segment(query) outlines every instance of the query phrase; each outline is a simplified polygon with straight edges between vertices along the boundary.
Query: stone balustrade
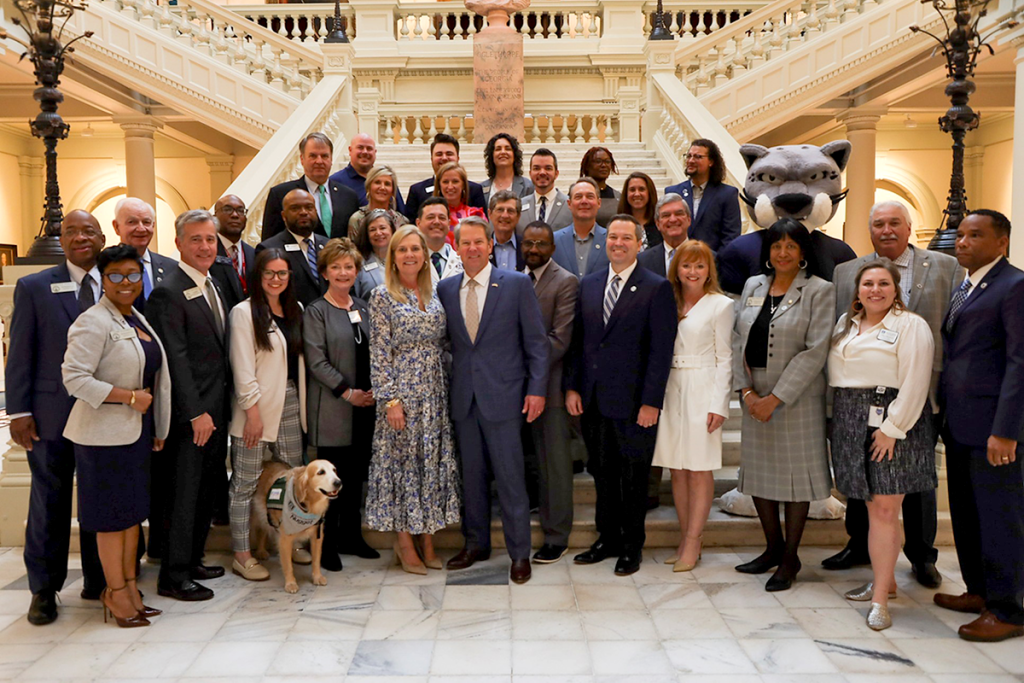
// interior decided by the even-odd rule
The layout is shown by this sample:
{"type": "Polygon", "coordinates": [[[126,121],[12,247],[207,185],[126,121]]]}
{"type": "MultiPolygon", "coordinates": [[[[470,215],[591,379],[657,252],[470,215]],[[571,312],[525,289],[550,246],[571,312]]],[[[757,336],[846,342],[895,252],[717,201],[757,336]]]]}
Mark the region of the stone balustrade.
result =
{"type": "MultiPolygon", "coordinates": [[[[527,113],[525,119],[525,143],[534,144],[619,142],[618,117],[612,113],[566,113],[538,114],[527,113]]],[[[444,133],[456,137],[461,144],[485,144],[487,140],[475,140],[472,114],[426,115],[403,112],[391,112],[382,110],[378,138],[385,145],[418,145],[430,141],[437,133],[444,133]]]]}
{"type": "MultiPolygon", "coordinates": [[[[668,2],[663,3],[665,14],[665,25],[672,35],[684,40],[700,37],[722,29],[754,11],[764,7],[767,3],[762,0],[738,1],[719,3],[711,3],[706,1],[668,2]]],[[[643,33],[646,39],[653,29],[656,11],[656,2],[646,2],[643,7],[644,18],[643,33]]]]}

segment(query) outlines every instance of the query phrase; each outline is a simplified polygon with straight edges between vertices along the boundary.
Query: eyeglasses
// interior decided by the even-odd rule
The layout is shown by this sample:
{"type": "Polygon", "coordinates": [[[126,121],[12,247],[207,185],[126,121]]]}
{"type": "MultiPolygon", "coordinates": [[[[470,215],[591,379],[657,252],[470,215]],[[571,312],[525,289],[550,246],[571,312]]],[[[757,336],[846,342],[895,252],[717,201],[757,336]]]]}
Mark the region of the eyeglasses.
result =
{"type": "Polygon", "coordinates": [[[284,270],[278,271],[270,270],[262,270],[261,273],[263,279],[272,280],[272,279],[287,280],[290,276],[290,270],[284,270]]]}
{"type": "Polygon", "coordinates": [[[523,247],[528,249],[536,247],[537,248],[541,248],[552,245],[552,242],[545,240],[524,240],[522,243],[523,247]]]}
{"type": "Polygon", "coordinates": [[[598,158],[590,160],[593,165],[604,166],[612,166],[612,160],[605,158],[598,158]]]}
{"type": "Polygon", "coordinates": [[[89,227],[87,228],[73,228],[63,229],[62,234],[71,237],[83,236],[89,239],[94,239],[100,236],[103,233],[93,228],[89,227]]]}
{"type": "Polygon", "coordinates": [[[113,284],[121,284],[126,278],[129,283],[134,284],[141,282],[143,277],[142,272],[133,272],[126,275],[119,273],[109,273],[104,276],[113,284]]]}
{"type": "Polygon", "coordinates": [[[686,160],[699,160],[706,159],[708,155],[698,154],[686,154],[685,157],[686,160]]]}
{"type": "Polygon", "coordinates": [[[222,206],[220,210],[228,214],[237,214],[243,216],[247,215],[247,209],[243,208],[239,208],[228,206],[222,206]]]}

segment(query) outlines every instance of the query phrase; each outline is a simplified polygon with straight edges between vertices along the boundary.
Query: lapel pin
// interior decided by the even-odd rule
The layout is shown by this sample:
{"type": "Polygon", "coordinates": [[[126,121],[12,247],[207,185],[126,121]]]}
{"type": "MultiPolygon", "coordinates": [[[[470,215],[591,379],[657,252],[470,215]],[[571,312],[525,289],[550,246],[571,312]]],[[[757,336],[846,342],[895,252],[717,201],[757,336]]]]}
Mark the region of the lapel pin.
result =
{"type": "Polygon", "coordinates": [[[599,250],[600,248],[601,250],[601,245],[599,244],[595,244],[595,248],[599,250]]]}
{"type": "Polygon", "coordinates": [[[634,292],[638,289],[637,288],[635,285],[630,288],[631,293],[632,292],[634,292]]]}
{"type": "Polygon", "coordinates": [[[158,271],[159,273],[163,273],[164,271],[165,270],[161,267],[158,267],[158,271]]]}
{"type": "Polygon", "coordinates": [[[496,283],[492,283],[491,286],[491,287],[495,288],[498,288],[499,285],[496,283]]]}
{"type": "Polygon", "coordinates": [[[984,282],[980,284],[980,288],[983,289],[987,288],[988,284],[987,282],[984,282]]]}
{"type": "Polygon", "coordinates": [[[928,267],[930,263],[930,262],[926,260],[926,261],[923,262],[923,267],[928,267]]]}

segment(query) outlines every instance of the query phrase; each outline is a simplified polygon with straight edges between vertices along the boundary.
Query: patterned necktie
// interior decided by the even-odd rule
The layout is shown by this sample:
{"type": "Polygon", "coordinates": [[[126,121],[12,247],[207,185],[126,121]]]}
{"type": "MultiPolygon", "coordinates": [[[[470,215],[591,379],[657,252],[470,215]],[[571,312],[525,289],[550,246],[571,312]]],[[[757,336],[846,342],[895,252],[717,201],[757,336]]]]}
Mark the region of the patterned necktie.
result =
{"type": "Polygon", "coordinates": [[[143,296],[147,301],[153,289],[153,285],[150,276],[149,271],[144,264],[142,269],[143,279],[143,296]]]}
{"type": "Polygon", "coordinates": [[[234,268],[239,277],[239,278],[243,292],[247,294],[247,283],[244,274],[244,257],[241,250],[237,244],[231,246],[231,257],[234,268]]]}
{"type": "Polygon", "coordinates": [[[430,258],[434,268],[436,271],[439,278],[441,277],[443,267],[441,261],[441,256],[439,252],[434,252],[430,258]]]}
{"type": "Polygon", "coordinates": [[[538,213],[538,221],[545,221],[546,217],[546,204],[547,200],[545,196],[540,196],[540,205],[538,213]]]}
{"type": "Polygon", "coordinates": [[[676,248],[671,248],[668,253],[668,261],[666,265],[666,275],[669,271],[676,252],[676,248]]]}
{"type": "Polygon", "coordinates": [[[214,318],[218,336],[223,337],[224,331],[224,323],[219,303],[219,299],[211,277],[207,276],[205,283],[205,289],[206,297],[214,318]]]}
{"type": "Polygon", "coordinates": [[[333,214],[330,199],[325,186],[321,185],[318,189],[319,196],[320,212],[321,221],[324,228],[325,233],[330,236],[332,231],[332,220],[333,214]]]}
{"type": "Polygon", "coordinates": [[[947,319],[946,328],[947,332],[951,332],[954,324],[955,320],[957,314],[964,304],[973,285],[968,277],[964,281],[961,286],[954,295],[951,300],[949,312],[947,319]]]}
{"type": "Polygon", "coordinates": [[[604,301],[603,310],[603,319],[606,326],[617,301],[619,294],[619,287],[621,280],[620,276],[616,274],[613,277],[608,287],[604,301]]]}
{"type": "Polygon", "coordinates": [[[471,279],[467,285],[468,289],[466,297],[465,312],[465,318],[466,326],[471,342],[475,343],[480,321],[480,316],[477,292],[478,283],[471,279]]]}
{"type": "Polygon", "coordinates": [[[80,312],[84,312],[95,303],[95,293],[92,286],[93,282],[92,276],[87,273],[82,280],[78,297],[78,301],[80,312]]]}
{"type": "Polygon", "coordinates": [[[312,238],[305,238],[304,241],[306,245],[306,257],[314,281],[318,281],[319,275],[317,265],[317,252],[312,238]]]}

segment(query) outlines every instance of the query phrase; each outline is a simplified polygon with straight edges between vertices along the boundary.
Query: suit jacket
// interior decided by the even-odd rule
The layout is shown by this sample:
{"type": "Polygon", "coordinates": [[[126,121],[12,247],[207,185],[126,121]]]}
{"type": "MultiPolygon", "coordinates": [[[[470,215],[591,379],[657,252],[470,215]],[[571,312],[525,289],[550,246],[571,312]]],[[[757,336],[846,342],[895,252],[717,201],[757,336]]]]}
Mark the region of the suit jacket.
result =
{"type": "MultiPolygon", "coordinates": [[[[327,284],[323,277],[314,277],[301,247],[289,231],[285,230],[260,243],[255,249],[256,255],[266,248],[275,248],[283,250],[291,266],[292,274],[292,282],[298,300],[304,306],[308,306],[327,291],[327,284]]],[[[313,233],[312,237],[314,246],[318,252],[323,249],[328,240],[325,236],[313,233]]]]}
{"type": "MultiPolygon", "coordinates": [[[[835,289],[831,283],[801,271],[792,284],[783,302],[773,315],[770,326],[770,346],[767,361],[767,383],[773,387],[771,393],[788,405],[794,403],[803,396],[825,395],[827,381],[824,370],[831,343],[831,337],[834,327],[835,289]]],[[[737,311],[733,344],[733,390],[739,390],[752,385],[751,375],[746,364],[745,351],[752,325],[760,313],[764,299],[768,296],[772,281],[768,276],[760,275],[749,279],[740,298],[736,303],[737,311]]]]}
{"type": "MultiPolygon", "coordinates": [[[[360,206],[365,206],[368,202],[366,195],[365,182],[365,177],[358,174],[358,172],[350,164],[331,175],[329,181],[340,183],[354,192],[357,196],[360,206]]],[[[405,214],[405,203],[400,189],[395,187],[395,200],[397,210],[401,213],[405,214]]]]}
{"type": "MultiPolygon", "coordinates": [[[[222,242],[218,239],[218,254],[214,263],[210,269],[210,274],[216,281],[225,300],[225,306],[229,311],[240,302],[248,298],[248,294],[243,290],[242,281],[234,267],[233,263],[222,242]]],[[[242,250],[243,256],[245,276],[247,282],[255,265],[255,249],[241,239],[238,244],[242,250]]]]}
{"type": "MultiPolygon", "coordinates": [[[[318,219],[313,232],[326,237],[345,237],[348,233],[348,227],[350,216],[359,209],[359,200],[357,195],[345,185],[329,179],[327,185],[330,192],[332,211],[332,225],[329,234],[318,219]]],[[[281,214],[283,198],[294,189],[308,190],[304,176],[295,180],[282,183],[271,188],[265,205],[261,241],[264,241],[286,230],[281,214]]],[[[319,199],[314,196],[314,201],[319,199]]]]}
{"type": "Polygon", "coordinates": [[[612,419],[635,419],[642,405],[662,407],[672,361],[677,324],[675,299],[670,283],[638,265],[621,288],[619,297],[606,326],[603,319],[603,304],[608,276],[608,267],[592,273],[581,279],[576,306],[572,341],[565,369],[564,389],[581,393],[584,409],[595,401],[601,416],[612,419]]]}
{"type": "Polygon", "coordinates": [[[567,271],[551,260],[534,286],[534,291],[537,297],[546,331],[549,344],[549,376],[547,394],[547,407],[564,407],[564,393],[562,389],[563,361],[571,343],[579,281],[573,274],[567,271]]]}
{"type": "Polygon", "coordinates": [[[663,278],[667,278],[665,259],[665,252],[663,244],[652,246],[638,254],[637,259],[641,266],[663,278]]]}
{"type": "Polygon", "coordinates": [[[228,424],[231,378],[229,359],[230,337],[229,317],[225,317],[224,335],[218,334],[213,312],[204,295],[188,299],[186,292],[196,287],[195,282],[181,268],[176,268],[166,277],[162,286],[154,290],[147,303],[147,317],[164,345],[172,382],[172,419],[179,429],[188,428],[191,420],[205,413],[209,413],[218,429],[227,429],[228,424]]]}
{"type": "MultiPolygon", "coordinates": [[[[511,191],[521,198],[525,198],[533,194],[534,190],[532,182],[529,178],[522,176],[514,176],[511,191]]],[[[485,205],[489,204],[493,180],[487,179],[480,184],[483,194],[485,205]]]]}
{"type": "Polygon", "coordinates": [[[134,444],[142,434],[143,415],[126,404],[105,403],[111,390],[116,387],[134,390],[149,388],[153,394],[154,437],[166,438],[170,426],[172,388],[166,352],[162,343],[147,320],[136,311],[132,312],[161,349],[161,365],[153,387],[144,386],[145,353],[137,334],[109,299],[103,297],[96,304],[79,316],[69,330],[67,351],[61,368],[64,384],[69,394],[76,398],[63,433],[66,438],[76,444],[91,446],[116,446],[134,444]]]}
{"type": "Polygon", "coordinates": [[[692,182],[687,180],[679,184],[666,188],[665,194],[674,193],[681,195],[688,205],[692,218],[687,237],[707,243],[712,250],[718,252],[741,234],[741,219],[737,188],[724,184],[707,184],[697,212],[694,217],[692,182]]]}
{"type": "Polygon", "coordinates": [[[965,446],[984,449],[990,434],[1024,443],[1024,341],[1024,272],[1012,265],[1004,258],[978,283],[957,313],[950,332],[943,323],[944,356],[940,395],[948,417],[947,428],[954,440],[965,446]]]}
{"type": "Polygon", "coordinates": [[[63,386],[61,367],[67,346],[68,330],[80,314],[74,286],[65,292],[54,292],[51,286],[74,283],[65,262],[51,268],[20,278],[15,286],[6,369],[6,404],[8,414],[31,413],[35,420],[38,435],[43,440],[60,440],[74,401],[63,386]]]}
{"type": "MultiPolygon", "coordinates": [[[[521,239],[517,234],[514,238],[515,242],[515,270],[521,272],[525,266],[525,261],[522,250],[521,239]]],[[[489,259],[492,265],[496,267],[496,258],[495,253],[492,249],[492,253],[489,259]]],[[[495,239],[494,246],[498,245],[495,239]]]]}
{"type": "Polygon", "coordinates": [[[595,238],[587,264],[585,273],[580,273],[575,248],[574,228],[571,223],[567,226],[554,232],[555,253],[552,259],[563,268],[571,272],[579,278],[598,271],[605,272],[609,264],[606,252],[607,229],[596,224],[594,234],[595,238]]]}
{"type": "MultiPolygon", "coordinates": [[[[753,276],[764,274],[764,269],[760,257],[765,231],[759,230],[739,236],[717,254],[720,285],[725,292],[738,295],[742,292],[748,279],[753,276]]],[[[834,280],[834,270],[840,264],[857,258],[856,253],[845,242],[829,236],[820,230],[815,229],[810,232],[811,241],[815,251],[820,277],[830,282],[834,280]]]]}
{"type": "MultiPolygon", "coordinates": [[[[570,225],[573,220],[568,205],[568,198],[561,190],[556,190],[556,197],[546,209],[545,222],[556,230],[558,226],[570,225]]],[[[539,208],[535,194],[527,194],[522,200],[522,211],[520,220],[516,228],[517,236],[521,236],[527,225],[537,220],[539,208]]]]}
{"type": "MultiPolygon", "coordinates": [[[[436,287],[439,281],[463,272],[463,268],[461,259],[456,251],[450,245],[446,245],[449,251],[449,254],[444,267],[439,277],[432,264],[430,265],[432,284],[436,287]]],[[[429,262],[429,253],[428,255],[428,264],[429,262]]]]}
{"type": "MultiPolygon", "coordinates": [[[[154,290],[161,285],[165,278],[172,272],[177,269],[178,262],[172,258],[164,256],[149,250],[153,279],[152,285],[154,290]]],[[[146,299],[142,293],[133,304],[134,308],[141,313],[145,312],[146,299]]]]}
{"type": "MultiPolygon", "coordinates": [[[[405,215],[413,224],[417,217],[420,205],[428,198],[433,196],[435,179],[431,177],[411,186],[405,204],[405,215]]],[[[469,198],[468,205],[482,209],[486,216],[487,210],[487,205],[481,185],[469,180],[469,198]]]]}
{"type": "Polygon", "coordinates": [[[549,352],[547,338],[539,306],[530,279],[522,273],[491,268],[488,290],[475,342],[469,338],[461,308],[459,292],[464,275],[454,276],[440,281],[437,286],[437,295],[447,314],[447,326],[452,355],[451,404],[451,419],[456,420],[468,419],[475,396],[480,413],[489,421],[517,420],[520,416],[525,395],[546,396],[549,352]]]}

